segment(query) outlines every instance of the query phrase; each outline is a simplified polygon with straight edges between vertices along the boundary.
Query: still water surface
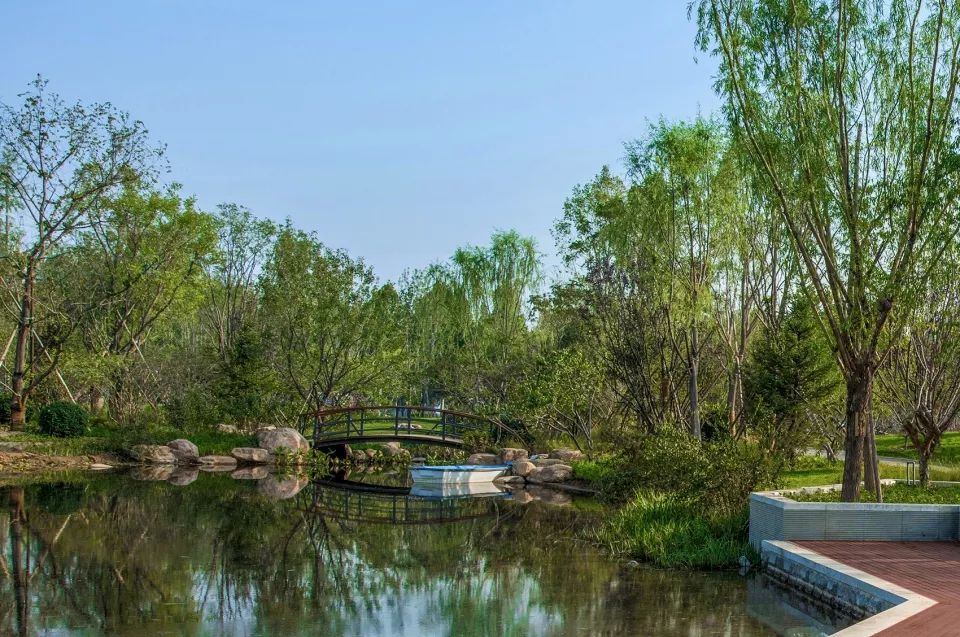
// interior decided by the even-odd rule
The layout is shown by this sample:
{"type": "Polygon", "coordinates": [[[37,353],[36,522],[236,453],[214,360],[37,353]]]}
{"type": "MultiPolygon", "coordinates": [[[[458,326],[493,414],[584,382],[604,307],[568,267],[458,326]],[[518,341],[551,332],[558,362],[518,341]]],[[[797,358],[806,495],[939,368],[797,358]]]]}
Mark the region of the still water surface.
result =
{"type": "Polygon", "coordinates": [[[756,575],[689,573],[627,567],[580,539],[609,512],[590,500],[530,501],[526,493],[513,500],[497,497],[442,500],[407,496],[400,490],[373,493],[347,489],[341,485],[289,479],[235,480],[226,475],[138,475],[169,480],[137,480],[133,475],[104,474],[66,477],[20,487],[0,487],[0,635],[236,636],[367,635],[455,636],[624,635],[703,637],[807,636],[825,634],[847,623],[802,603],[756,575]]]}

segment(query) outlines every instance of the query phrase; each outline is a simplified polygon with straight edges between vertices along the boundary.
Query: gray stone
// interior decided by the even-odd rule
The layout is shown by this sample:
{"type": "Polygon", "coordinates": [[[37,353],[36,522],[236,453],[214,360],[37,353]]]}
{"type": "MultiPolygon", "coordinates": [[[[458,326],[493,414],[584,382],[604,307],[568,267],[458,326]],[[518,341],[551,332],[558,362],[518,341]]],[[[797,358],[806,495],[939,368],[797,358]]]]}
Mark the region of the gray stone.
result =
{"type": "Polygon", "coordinates": [[[281,478],[271,475],[258,482],[257,487],[259,492],[266,497],[277,500],[282,499],[288,499],[293,497],[310,482],[306,477],[289,477],[281,478]]]}
{"type": "Polygon", "coordinates": [[[231,456],[236,459],[239,463],[248,464],[269,464],[273,460],[270,452],[266,449],[249,447],[234,448],[231,452],[231,456]]]}
{"type": "Polygon", "coordinates": [[[495,454],[485,453],[476,453],[469,456],[466,461],[466,464],[481,465],[494,465],[499,463],[498,458],[495,454]]]}
{"type": "Polygon", "coordinates": [[[136,460],[143,464],[157,464],[172,465],[177,463],[177,459],[172,450],[168,447],[164,445],[136,445],[131,450],[132,454],[136,460]]]}
{"type": "Polygon", "coordinates": [[[217,431],[221,433],[230,434],[236,434],[240,432],[236,426],[221,423],[216,426],[217,431]]]}
{"type": "Polygon", "coordinates": [[[526,477],[531,473],[536,470],[537,466],[533,463],[525,460],[522,460],[513,462],[512,471],[513,475],[521,477],[526,477]]]}
{"type": "Polygon", "coordinates": [[[252,466],[250,467],[244,467],[236,469],[231,473],[231,477],[235,479],[252,480],[259,480],[267,478],[269,474],[268,468],[261,466],[252,466]]]}
{"type": "Polygon", "coordinates": [[[179,464],[197,464],[199,457],[199,451],[196,445],[190,441],[185,439],[177,439],[167,443],[167,447],[172,451],[179,464]]]}
{"type": "Polygon", "coordinates": [[[499,458],[502,463],[513,461],[527,460],[528,454],[527,450],[518,448],[502,448],[499,454],[499,458]]]}
{"type": "Polygon", "coordinates": [[[564,448],[552,450],[549,457],[552,459],[557,459],[566,462],[582,459],[583,455],[581,451],[564,448]]]}
{"type": "Polygon", "coordinates": [[[288,449],[292,454],[300,450],[307,451],[311,448],[308,442],[299,432],[291,428],[285,428],[267,427],[257,430],[256,434],[259,447],[268,451],[272,452],[279,448],[288,449]]]}
{"type": "Polygon", "coordinates": [[[496,478],[493,482],[496,484],[521,484],[525,483],[525,479],[522,477],[514,475],[507,475],[496,478]]]}
{"type": "Polygon", "coordinates": [[[543,458],[539,458],[533,461],[533,462],[536,467],[547,467],[551,466],[565,464],[562,460],[557,459],[543,458]]]}
{"type": "Polygon", "coordinates": [[[167,479],[167,482],[176,486],[186,486],[192,483],[198,478],[199,472],[199,468],[195,466],[189,467],[177,467],[167,479]]]}
{"type": "Polygon", "coordinates": [[[366,462],[367,457],[363,450],[353,450],[351,456],[352,454],[352,459],[356,462],[366,462]]]}
{"type": "Polygon", "coordinates": [[[365,453],[366,458],[369,460],[373,460],[377,458],[378,457],[378,453],[376,450],[372,449],[366,449],[364,453],[365,453]]]}
{"type": "Polygon", "coordinates": [[[388,442],[383,444],[383,452],[385,456],[391,457],[399,455],[404,451],[401,446],[400,442],[388,442]]]}
{"type": "Polygon", "coordinates": [[[554,483],[563,482],[570,479],[573,475],[573,470],[569,465],[558,464],[545,467],[537,468],[527,476],[527,480],[535,483],[539,482],[544,483],[554,483]]]}

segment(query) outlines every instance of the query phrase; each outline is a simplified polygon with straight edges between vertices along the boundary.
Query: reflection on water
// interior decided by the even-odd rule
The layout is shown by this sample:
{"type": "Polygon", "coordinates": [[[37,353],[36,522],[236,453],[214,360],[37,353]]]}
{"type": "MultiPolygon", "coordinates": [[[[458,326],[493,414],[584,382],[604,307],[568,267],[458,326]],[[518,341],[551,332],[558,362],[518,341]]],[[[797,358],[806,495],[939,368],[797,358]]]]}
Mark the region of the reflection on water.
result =
{"type": "Polygon", "coordinates": [[[520,497],[444,498],[405,495],[397,489],[346,490],[342,485],[293,479],[233,480],[229,476],[198,474],[188,481],[169,475],[164,482],[139,481],[123,475],[95,475],[58,482],[0,489],[0,571],[0,634],[7,635],[434,635],[558,635],[611,634],[667,636],[757,636],[808,628],[790,634],[820,634],[809,618],[783,605],[784,596],[761,581],[730,574],[683,573],[626,568],[575,538],[607,513],[589,500],[560,507],[520,497]]]}

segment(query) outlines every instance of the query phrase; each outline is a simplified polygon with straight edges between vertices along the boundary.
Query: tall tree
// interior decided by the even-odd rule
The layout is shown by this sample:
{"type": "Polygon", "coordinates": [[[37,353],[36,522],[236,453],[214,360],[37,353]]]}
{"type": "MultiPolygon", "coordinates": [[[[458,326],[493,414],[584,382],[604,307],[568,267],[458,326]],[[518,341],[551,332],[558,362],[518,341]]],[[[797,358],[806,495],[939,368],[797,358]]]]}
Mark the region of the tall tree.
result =
{"type": "Polygon", "coordinates": [[[859,498],[865,444],[873,466],[866,477],[879,493],[870,407],[875,373],[889,346],[890,329],[896,330],[914,299],[911,291],[922,287],[926,276],[917,255],[936,254],[957,228],[958,147],[957,86],[960,75],[960,4],[951,1],[895,0],[881,3],[870,0],[701,0],[693,5],[700,23],[699,45],[720,57],[719,88],[727,98],[727,111],[769,186],[806,277],[806,286],[836,353],[846,386],[845,461],[842,496],[847,502],[859,498]]]}
{"type": "Polygon", "coordinates": [[[18,428],[24,424],[26,404],[30,394],[54,368],[42,354],[42,346],[37,344],[31,357],[28,349],[33,339],[35,289],[38,273],[42,265],[60,245],[73,239],[78,230],[89,225],[99,212],[103,199],[122,185],[145,178],[162,151],[148,144],[147,132],[143,124],[108,104],[67,105],[56,95],[46,91],[46,81],[38,77],[28,93],[22,94],[23,104],[18,108],[0,104],[0,154],[5,159],[0,165],[0,181],[12,188],[14,205],[30,221],[17,257],[19,272],[19,305],[11,380],[11,425],[18,428]]]}
{"type": "Polygon", "coordinates": [[[269,319],[266,323],[276,350],[276,365],[290,388],[310,410],[318,410],[358,393],[373,394],[376,382],[384,378],[400,355],[403,336],[396,327],[395,314],[399,301],[390,286],[378,287],[371,271],[362,261],[350,259],[345,253],[328,249],[311,235],[298,231],[287,225],[280,230],[261,277],[262,310],[269,319]]]}

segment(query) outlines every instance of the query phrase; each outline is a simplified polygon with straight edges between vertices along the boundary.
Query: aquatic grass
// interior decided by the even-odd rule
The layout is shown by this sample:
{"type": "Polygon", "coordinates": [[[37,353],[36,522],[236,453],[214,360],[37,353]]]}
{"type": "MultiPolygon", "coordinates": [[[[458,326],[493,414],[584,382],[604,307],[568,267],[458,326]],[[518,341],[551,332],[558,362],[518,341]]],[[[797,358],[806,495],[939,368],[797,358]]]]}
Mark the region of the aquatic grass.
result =
{"type": "Polygon", "coordinates": [[[740,556],[752,554],[747,541],[748,514],[746,509],[734,516],[709,516],[693,503],[673,498],[666,494],[638,493],[633,500],[622,508],[599,532],[598,539],[614,553],[642,559],[660,567],[686,569],[728,569],[737,567],[740,556]]]}

